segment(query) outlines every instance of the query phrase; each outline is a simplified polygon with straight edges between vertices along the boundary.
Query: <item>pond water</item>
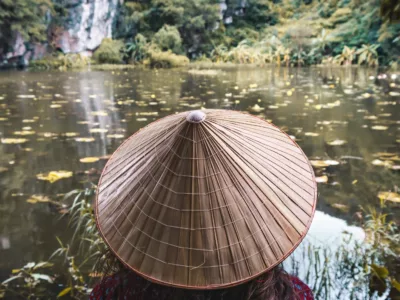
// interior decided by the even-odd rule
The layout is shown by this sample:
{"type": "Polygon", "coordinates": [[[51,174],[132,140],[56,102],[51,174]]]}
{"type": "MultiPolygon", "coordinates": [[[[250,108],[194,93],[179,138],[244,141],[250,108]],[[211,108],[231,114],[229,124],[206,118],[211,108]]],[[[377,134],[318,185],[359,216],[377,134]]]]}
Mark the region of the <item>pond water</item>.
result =
{"type": "MultiPolygon", "coordinates": [[[[111,72],[8,72],[0,73],[0,273],[0,280],[8,276],[12,268],[20,267],[29,261],[47,260],[57,246],[56,236],[68,235],[66,218],[62,218],[65,208],[58,204],[66,192],[96,183],[107,159],[123,140],[148,123],[171,113],[202,108],[219,108],[247,111],[271,121],[284,130],[296,140],[313,162],[319,184],[318,223],[326,226],[312,225],[311,235],[321,240],[358,221],[360,205],[379,206],[379,192],[395,191],[400,181],[400,99],[399,78],[390,74],[379,75],[376,70],[355,68],[313,68],[295,69],[279,68],[232,67],[203,71],[173,70],[138,70],[111,72]]],[[[398,207],[393,203],[393,210],[396,220],[400,219],[398,207]]],[[[351,227],[358,237],[363,238],[362,230],[351,227]]]]}

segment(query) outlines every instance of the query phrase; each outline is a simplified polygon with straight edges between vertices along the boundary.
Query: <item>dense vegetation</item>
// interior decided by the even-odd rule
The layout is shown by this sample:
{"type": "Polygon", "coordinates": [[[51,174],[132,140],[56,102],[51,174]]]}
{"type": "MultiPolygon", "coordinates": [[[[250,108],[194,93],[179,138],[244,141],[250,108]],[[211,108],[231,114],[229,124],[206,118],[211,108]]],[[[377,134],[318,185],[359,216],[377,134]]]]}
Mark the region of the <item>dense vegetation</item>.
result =
{"type": "MultiPolygon", "coordinates": [[[[369,66],[386,65],[397,66],[400,53],[400,26],[398,22],[400,9],[396,1],[381,0],[330,0],[326,1],[310,0],[263,0],[227,1],[222,5],[218,0],[127,0],[121,5],[114,29],[113,39],[118,41],[105,40],[95,53],[93,62],[118,64],[143,62],[155,66],[180,66],[188,61],[181,56],[194,60],[213,62],[255,63],[270,63],[288,65],[332,64],[345,65],[356,63],[369,66]],[[161,57],[162,61],[155,61],[156,57],[161,57]]],[[[62,4],[48,0],[24,0],[10,1],[6,0],[0,3],[0,40],[6,40],[14,30],[19,31],[27,41],[38,41],[44,38],[45,25],[52,13],[52,22],[56,24],[66,9],[62,4]]],[[[36,67],[59,67],[53,56],[50,61],[38,61],[36,67]]],[[[82,59],[81,64],[88,63],[82,59]]]]}

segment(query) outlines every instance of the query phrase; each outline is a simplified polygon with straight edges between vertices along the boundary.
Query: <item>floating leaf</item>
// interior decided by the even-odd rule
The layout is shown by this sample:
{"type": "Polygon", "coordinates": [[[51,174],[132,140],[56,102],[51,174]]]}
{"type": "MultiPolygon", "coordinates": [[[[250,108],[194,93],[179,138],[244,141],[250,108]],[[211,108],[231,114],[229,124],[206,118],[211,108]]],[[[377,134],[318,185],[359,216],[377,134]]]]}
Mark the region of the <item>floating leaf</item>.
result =
{"type": "Polygon", "coordinates": [[[51,103],[50,108],[60,108],[63,106],[59,104],[52,104],[51,103]]]}
{"type": "Polygon", "coordinates": [[[293,92],[290,90],[288,91],[287,92],[287,96],[292,96],[293,92]]]}
{"type": "Polygon", "coordinates": [[[3,144],[21,144],[27,142],[28,140],[24,138],[5,138],[1,139],[1,141],[3,144]]]}
{"type": "Polygon", "coordinates": [[[252,107],[247,108],[252,112],[256,112],[256,113],[260,112],[264,110],[265,109],[261,107],[257,104],[256,104],[252,107]]]}
{"type": "Polygon", "coordinates": [[[53,183],[61,179],[68,178],[73,176],[73,173],[70,171],[66,171],[60,170],[62,171],[52,171],[47,174],[42,174],[44,173],[38,174],[36,175],[37,179],[42,180],[48,181],[51,183],[53,183]]]}
{"type": "Polygon", "coordinates": [[[376,126],[372,126],[371,129],[379,131],[383,131],[388,129],[388,126],[378,125],[374,125],[376,126]]]}
{"type": "Polygon", "coordinates": [[[376,159],[371,162],[371,163],[376,166],[383,166],[389,168],[391,168],[393,164],[393,162],[391,161],[384,161],[377,159],[376,159]]]}
{"type": "Polygon", "coordinates": [[[92,142],[96,140],[92,137],[78,137],[80,138],[75,138],[75,141],[80,142],[92,142]]]}
{"type": "Polygon", "coordinates": [[[258,86],[255,82],[254,84],[250,84],[249,87],[250,88],[257,88],[258,86]]]}
{"type": "Polygon", "coordinates": [[[305,132],[305,136],[315,137],[319,136],[319,133],[309,132],[305,132]]]}
{"type": "Polygon", "coordinates": [[[322,175],[324,176],[316,177],[315,179],[317,183],[327,183],[328,181],[328,177],[326,175],[322,175]]]}
{"type": "Polygon", "coordinates": [[[380,192],[379,191],[378,196],[379,199],[393,202],[400,203],[400,195],[399,193],[391,192],[380,192]]]}
{"type": "Polygon", "coordinates": [[[86,158],[82,158],[81,157],[80,162],[85,163],[91,163],[99,161],[99,158],[97,157],[84,157],[86,158]]]}
{"type": "Polygon", "coordinates": [[[390,94],[389,95],[393,97],[400,96],[400,92],[392,91],[388,93],[390,94]]]}
{"type": "Polygon", "coordinates": [[[330,141],[332,142],[327,142],[328,145],[333,146],[341,146],[347,143],[347,141],[343,140],[335,139],[337,140],[330,141]]]}
{"type": "Polygon", "coordinates": [[[64,136],[69,137],[73,137],[81,135],[77,132],[67,132],[63,134],[64,136]]]}
{"type": "Polygon", "coordinates": [[[90,113],[95,116],[108,116],[108,113],[105,111],[97,111],[90,113]]]}
{"type": "Polygon", "coordinates": [[[121,139],[125,137],[125,135],[121,134],[110,134],[106,136],[108,137],[107,138],[121,139]]]}
{"type": "Polygon", "coordinates": [[[31,99],[35,98],[35,95],[17,95],[18,98],[27,99],[31,99]]]}
{"type": "Polygon", "coordinates": [[[38,202],[42,202],[43,203],[47,202],[51,202],[50,198],[46,197],[48,196],[38,195],[33,195],[28,199],[27,198],[26,202],[34,204],[38,202]]]}
{"type": "Polygon", "coordinates": [[[25,136],[28,135],[33,135],[37,132],[33,131],[25,130],[23,131],[16,131],[12,134],[17,135],[25,136]]]}
{"type": "Polygon", "coordinates": [[[311,165],[316,168],[324,168],[329,166],[338,165],[341,163],[339,161],[331,160],[310,160],[311,165]]]}
{"type": "Polygon", "coordinates": [[[105,133],[109,131],[107,129],[99,128],[93,128],[89,130],[91,131],[89,132],[94,133],[105,133]]]}

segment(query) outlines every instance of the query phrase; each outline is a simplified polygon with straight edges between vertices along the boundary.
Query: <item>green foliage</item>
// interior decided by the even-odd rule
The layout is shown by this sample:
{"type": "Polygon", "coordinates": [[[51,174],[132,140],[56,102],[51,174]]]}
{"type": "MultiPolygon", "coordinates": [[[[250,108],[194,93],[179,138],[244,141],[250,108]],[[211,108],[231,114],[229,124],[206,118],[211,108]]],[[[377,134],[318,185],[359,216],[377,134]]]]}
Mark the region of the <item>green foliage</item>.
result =
{"type": "Polygon", "coordinates": [[[107,38],[102,41],[102,42],[99,48],[95,51],[94,55],[94,59],[97,63],[101,63],[118,64],[123,62],[123,52],[122,52],[124,45],[122,41],[118,40],[114,40],[107,38]]]}
{"type": "Polygon", "coordinates": [[[362,45],[361,49],[357,50],[357,54],[359,55],[358,60],[358,64],[362,64],[364,63],[368,65],[369,66],[376,66],[379,64],[378,61],[378,56],[377,49],[378,49],[380,45],[378,44],[374,44],[376,45],[362,45]]]}
{"type": "Polygon", "coordinates": [[[169,50],[177,54],[181,53],[182,49],[181,50],[182,44],[182,40],[179,32],[175,26],[164,25],[153,37],[153,43],[154,43],[159,46],[159,48],[163,51],[167,51],[169,50]]]}
{"type": "Polygon", "coordinates": [[[43,58],[43,59],[31,61],[30,66],[31,69],[42,70],[61,70],[76,69],[83,68],[89,65],[90,61],[89,57],[78,54],[57,54],[59,55],[54,55],[43,58]]]}
{"type": "Polygon", "coordinates": [[[53,13],[53,5],[51,0],[2,0],[0,3],[0,47],[7,51],[11,50],[9,43],[14,38],[16,31],[21,34],[25,41],[37,42],[46,40],[46,32],[47,24],[46,15],[48,12],[53,13]]]}
{"type": "Polygon", "coordinates": [[[149,46],[145,37],[141,34],[137,34],[133,42],[129,42],[124,45],[123,52],[124,58],[130,62],[135,62],[133,63],[139,62],[145,59],[147,55],[147,53],[149,46]]]}
{"type": "Polygon", "coordinates": [[[160,51],[157,49],[151,49],[148,54],[149,54],[148,58],[144,61],[144,64],[149,66],[153,68],[168,68],[181,67],[186,65],[189,63],[189,59],[186,56],[180,55],[175,54],[169,51],[160,51]]]}

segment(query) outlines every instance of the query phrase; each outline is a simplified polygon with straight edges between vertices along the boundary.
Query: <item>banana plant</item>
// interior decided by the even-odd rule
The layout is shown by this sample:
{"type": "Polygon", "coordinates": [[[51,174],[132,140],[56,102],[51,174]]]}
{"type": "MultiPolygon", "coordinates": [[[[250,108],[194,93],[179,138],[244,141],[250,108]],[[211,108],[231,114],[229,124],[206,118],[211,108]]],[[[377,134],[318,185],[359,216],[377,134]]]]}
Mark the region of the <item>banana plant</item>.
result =
{"type": "Polygon", "coordinates": [[[378,59],[378,55],[377,50],[380,46],[379,44],[367,45],[363,44],[361,48],[357,50],[356,54],[359,55],[358,58],[358,65],[365,64],[369,66],[378,66],[379,64],[378,59]]]}

